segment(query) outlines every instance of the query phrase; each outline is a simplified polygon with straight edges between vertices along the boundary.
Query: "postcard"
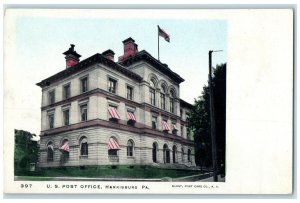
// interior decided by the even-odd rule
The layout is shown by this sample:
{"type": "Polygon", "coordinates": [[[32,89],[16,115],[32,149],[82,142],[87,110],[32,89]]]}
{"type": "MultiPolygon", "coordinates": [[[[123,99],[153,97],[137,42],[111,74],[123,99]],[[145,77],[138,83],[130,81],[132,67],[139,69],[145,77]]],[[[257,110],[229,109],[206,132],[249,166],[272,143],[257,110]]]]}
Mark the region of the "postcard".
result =
{"type": "Polygon", "coordinates": [[[4,192],[24,194],[292,194],[293,190],[293,34],[293,9],[285,9],[17,9],[9,8],[5,10],[4,25],[4,192]]]}

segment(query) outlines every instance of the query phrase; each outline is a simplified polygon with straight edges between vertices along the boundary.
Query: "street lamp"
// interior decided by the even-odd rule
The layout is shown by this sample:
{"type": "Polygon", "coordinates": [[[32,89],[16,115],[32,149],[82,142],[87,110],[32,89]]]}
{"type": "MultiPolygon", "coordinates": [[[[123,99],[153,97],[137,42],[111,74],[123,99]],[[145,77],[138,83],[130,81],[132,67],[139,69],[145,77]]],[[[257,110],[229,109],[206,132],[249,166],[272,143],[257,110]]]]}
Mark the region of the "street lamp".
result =
{"type": "Polygon", "coordinates": [[[215,52],[220,52],[223,50],[215,50],[217,51],[210,50],[209,53],[209,86],[210,104],[210,116],[211,132],[212,150],[213,171],[213,176],[214,182],[218,182],[217,165],[217,157],[216,140],[216,134],[215,121],[214,102],[213,92],[212,81],[212,53],[215,52]]]}

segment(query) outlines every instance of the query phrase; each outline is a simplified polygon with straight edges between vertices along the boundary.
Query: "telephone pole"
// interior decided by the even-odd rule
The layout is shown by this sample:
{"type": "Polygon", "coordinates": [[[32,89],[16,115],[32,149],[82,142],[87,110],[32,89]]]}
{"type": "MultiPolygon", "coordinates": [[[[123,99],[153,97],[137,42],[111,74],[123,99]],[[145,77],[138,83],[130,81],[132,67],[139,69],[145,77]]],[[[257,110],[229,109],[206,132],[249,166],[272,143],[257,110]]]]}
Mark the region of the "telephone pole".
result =
{"type": "Polygon", "coordinates": [[[217,156],[216,137],[215,116],[214,107],[214,98],[212,82],[212,53],[215,52],[220,52],[223,50],[212,51],[211,49],[209,52],[209,86],[210,104],[210,119],[211,133],[212,151],[213,172],[213,176],[214,182],[218,182],[217,165],[217,156]]]}

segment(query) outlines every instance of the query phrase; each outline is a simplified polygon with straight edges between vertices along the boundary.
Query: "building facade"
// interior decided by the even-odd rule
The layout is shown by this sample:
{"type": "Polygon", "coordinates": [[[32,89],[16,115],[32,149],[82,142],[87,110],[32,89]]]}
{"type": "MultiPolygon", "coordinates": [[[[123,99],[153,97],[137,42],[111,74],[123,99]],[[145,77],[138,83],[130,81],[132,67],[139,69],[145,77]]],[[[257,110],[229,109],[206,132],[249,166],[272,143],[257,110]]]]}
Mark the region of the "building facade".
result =
{"type": "Polygon", "coordinates": [[[123,41],[124,55],[119,57],[116,63],[113,50],[108,50],[100,54],[96,54],[80,62],[80,56],[74,49],[74,44],[64,53],[66,60],[66,69],[38,83],[42,90],[41,123],[41,133],[39,167],[79,166],[94,165],[133,165],[137,164],[146,165],[155,163],[176,166],[195,166],[193,137],[191,132],[188,128],[187,117],[192,105],[180,99],[180,83],[184,81],[181,77],[170,69],[167,65],[160,62],[145,51],[138,51],[138,46],[131,37],[123,41]]]}

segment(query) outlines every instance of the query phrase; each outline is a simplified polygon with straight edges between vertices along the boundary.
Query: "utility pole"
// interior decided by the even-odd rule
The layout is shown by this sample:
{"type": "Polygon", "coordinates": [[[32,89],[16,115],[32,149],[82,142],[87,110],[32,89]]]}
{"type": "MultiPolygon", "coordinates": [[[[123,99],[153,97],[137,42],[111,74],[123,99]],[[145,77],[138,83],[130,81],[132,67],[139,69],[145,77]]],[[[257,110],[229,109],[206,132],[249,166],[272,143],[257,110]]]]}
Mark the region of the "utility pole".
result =
{"type": "Polygon", "coordinates": [[[218,182],[217,165],[217,155],[216,138],[216,134],[215,119],[214,104],[214,100],[212,82],[212,53],[215,52],[219,52],[223,50],[220,50],[214,51],[210,50],[209,53],[209,86],[210,104],[210,120],[211,132],[212,150],[213,171],[213,176],[214,182],[218,182]]]}

